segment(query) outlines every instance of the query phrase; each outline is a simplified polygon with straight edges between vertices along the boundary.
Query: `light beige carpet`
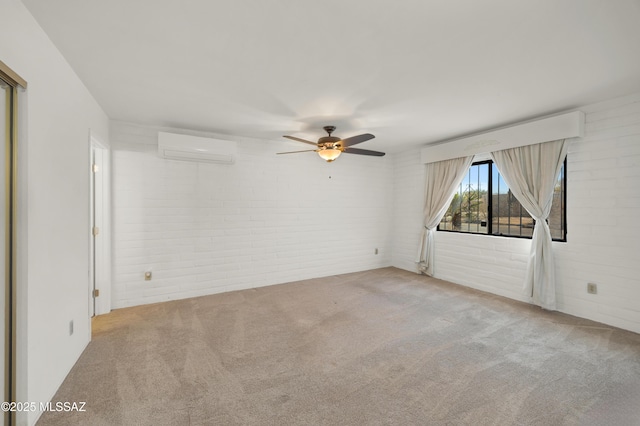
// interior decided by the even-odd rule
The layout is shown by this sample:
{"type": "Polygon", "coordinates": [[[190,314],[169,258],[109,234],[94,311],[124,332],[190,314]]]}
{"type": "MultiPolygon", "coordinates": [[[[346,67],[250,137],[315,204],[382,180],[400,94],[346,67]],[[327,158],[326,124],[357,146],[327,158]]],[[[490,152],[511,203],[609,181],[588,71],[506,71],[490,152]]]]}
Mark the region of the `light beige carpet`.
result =
{"type": "Polygon", "coordinates": [[[538,308],[392,268],[382,269],[119,310],[95,319],[93,339],[57,393],[53,401],[86,401],[86,413],[44,413],[38,425],[495,425],[640,425],[640,335],[538,308]]]}

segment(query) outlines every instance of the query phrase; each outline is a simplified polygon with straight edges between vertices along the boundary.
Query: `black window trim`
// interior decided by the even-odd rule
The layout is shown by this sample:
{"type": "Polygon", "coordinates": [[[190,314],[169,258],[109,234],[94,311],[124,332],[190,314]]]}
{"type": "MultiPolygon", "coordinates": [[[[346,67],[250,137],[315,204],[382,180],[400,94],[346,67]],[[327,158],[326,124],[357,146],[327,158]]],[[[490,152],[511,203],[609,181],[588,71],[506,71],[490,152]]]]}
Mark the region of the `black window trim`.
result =
{"type": "MultiPolygon", "coordinates": [[[[492,234],[493,208],[492,196],[487,196],[488,201],[487,212],[489,218],[487,221],[487,234],[483,233],[464,231],[440,229],[440,225],[437,226],[437,231],[442,232],[487,236],[527,239],[531,240],[532,236],[500,234],[492,234]]],[[[564,225],[564,238],[552,238],[552,242],[567,242],[568,227],[567,216],[567,188],[568,184],[567,179],[567,158],[566,156],[563,163],[564,171],[564,177],[563,181],[564,187],[562,201],[564,209],[562,209],[562,221],[564,225]]],[[[491,195],[492,191],[493,166],[494,162],[491,160],[483,160],[479,161],[473,162],[470,167],[476,165],[489,164],[488,171],[488,188],[487,192],[491,195]]]]}

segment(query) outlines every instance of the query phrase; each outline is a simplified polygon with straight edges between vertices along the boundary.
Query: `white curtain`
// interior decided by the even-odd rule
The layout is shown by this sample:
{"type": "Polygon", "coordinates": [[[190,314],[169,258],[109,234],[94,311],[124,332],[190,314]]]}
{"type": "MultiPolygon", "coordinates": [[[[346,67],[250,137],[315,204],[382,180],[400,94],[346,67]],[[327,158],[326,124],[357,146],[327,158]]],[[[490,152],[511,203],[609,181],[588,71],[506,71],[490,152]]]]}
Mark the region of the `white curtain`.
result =
{"type": "Polygon", "coordinates": [[[432,276],[434,272],[434,243],[435,231],[439,223],[446,212],[451,202],[457,188],[467,173],[474,157],[471,156],[426,164],[425,202],[424,207],[424,219],[419,251],[417,260],[419,272],[432,276]]]}
{"type": "Polygon", "coordinates": [[[555,185],[565,158],[568,144],[563,140],[549,142],[508,149],[490,153],[500,173],[516,198],[535,220],[534,228],[524,287],[525,293],[532,298],[533,303],[545,309],[556,310],[556,298],[554,264],[552,249],[552,240],[550,230],[546,220],[550,213],[555,185]]]}

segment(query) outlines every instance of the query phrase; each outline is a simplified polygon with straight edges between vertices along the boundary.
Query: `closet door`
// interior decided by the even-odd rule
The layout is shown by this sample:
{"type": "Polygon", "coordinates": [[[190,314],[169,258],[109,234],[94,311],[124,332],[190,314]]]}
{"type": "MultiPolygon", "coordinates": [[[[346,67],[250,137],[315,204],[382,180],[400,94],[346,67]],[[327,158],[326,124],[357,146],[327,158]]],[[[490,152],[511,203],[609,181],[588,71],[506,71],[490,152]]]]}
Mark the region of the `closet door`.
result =
{"type": "Polygon", "coordinates": [[[2,306],[1,327],[2,357],[3,361],[0,373],[2,380],[2,397],[0,401],[7,401],[10,395],[11,377],[11,334],[10,330],[11,322],[11,272],[7,254],[10,253],[10,237],[8,220],[10,208],[9,202],[10,180],[10,166],[8,153],[11,148],[11,116],[13,88],[0,79],[0,142],[0,177],[1,181],[0,186],[0,273],[3,284],[0,294],[0,306],[2,306]]]}
{"type": "MultiPolygon", "coordinates": [[[[10,70],[4,63],[0,60],[0,218],[0,274],[2,285],[0,292],[0,306],[2,310],[0,317],[0,339],[2,363],[0,370],[2,402],[15,401],[16,371],[16,265],[16,225],[17,215],[15,209],[17,205],[16,200],[17,124],[17,100],[19,88],[26,88],[26,82],[10,70]]],[[[16,424],[15,412],[4,412],[2,421],[4,425],[11,425],[16,424]]]]}

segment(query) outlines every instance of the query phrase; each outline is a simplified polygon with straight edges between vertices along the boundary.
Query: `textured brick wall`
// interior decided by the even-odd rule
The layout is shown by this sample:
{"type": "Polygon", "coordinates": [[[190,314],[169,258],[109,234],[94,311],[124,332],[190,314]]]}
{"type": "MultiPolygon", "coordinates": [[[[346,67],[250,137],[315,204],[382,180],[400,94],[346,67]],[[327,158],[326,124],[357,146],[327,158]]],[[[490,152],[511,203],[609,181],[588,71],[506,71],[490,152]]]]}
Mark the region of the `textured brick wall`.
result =
{"type": "Polygon", "coordinates": [[[425,167],[420,158],[420,147],[393,156],[394,176],[394,217],[392,257],[393,266],[410,271],[415,271],[415,259],[418,252],[419,238],[422,227],[425,175],[425,167]]]}
{"type": "Polygon", "coordinates": [[[640,215],[640,93],[630,96],[581,108],[587,113],[585,137],[570,147],[568,161],[568,244],[558,244],[556,252],[558,276],[563,285],[559,295],[564,311],[640,332],[640,226],[638,222],[640,215]],[[598,286],[598,295],[586,294],[586,282],[595,282],[598,286]]]}
{"type": "MultiPolygon", "coordinates": [[[[559,310],[634,331],[640,332],[640,230],[637,220],[640,216],[640,93],[580,108],[586,115],[585,137],[574,140],[568,152],[568,243],[554,243],[556,262],[559,310]],[[598,295],[587,294],[586,286],[589,281],[598,284],[598,295]]],[[[436,277],[519,300],[525,300],[521,290],[530,246],[530,240],[449,233],[437,233],[436,244],[436,277]]],[[[393,259],[394,266],[413,271],[421,223],[421,216],[413,213],[423,199],[424,166],[419,163],[419,150],[395,155],[394,168],[395,189],[393,259]]]]}
{"type": "MultiPolygon", "coordinates": [[[[392,190],[393,186],[392,159],[347,155],[330,164],[322,161],[313,153],[276,156],[275,152],[299,149],[301,145],[286,141],[259,141],[238,139],[238,155],[236,165],[221,165],[160,159],[156,154],[157,132],[170,130],[113,122],[111,128],[113,180],[113,308],[202,295],[388,266],[391,262],[392,190]],[[144,271],[152,269],[153,280],[144,282],[144,271]]],[[[194,135],[224,138],[220,136],[189,132],[194,135]]]]}
{"type": "MultiPolygon", "coordinates": [[[[329,165],[310,155],[275,156],[274,152],[294,147],[286,141],[240,141],[237,165],[226,166],[165,160],[156,157],[156,134],[159,129],[112,122],[114,182],[114,308],[380,267],[390,265],[413,271],[421,227],[424,175],[419,148],[381,158],[347,156],[329,165]],[[142,275],[146,269],[153,269],[154,280],[145,282],[142,275]],[[376,246],[381,254],[373,255],[376,246]]],[[[640,230],[635,221],[640,212],[640,93],[580,108],[586,112],[586,135],[571,144],[568,162],[568,243],[554,243],[560,311],[640,332],[640,230]],[[598,295],[586,294],[586,282],[598,283],[598,295]]],[[[436,277],[523,301],[522,287],[530,240],[449,233],[438,233],[436,241],[436,277]]]]}

